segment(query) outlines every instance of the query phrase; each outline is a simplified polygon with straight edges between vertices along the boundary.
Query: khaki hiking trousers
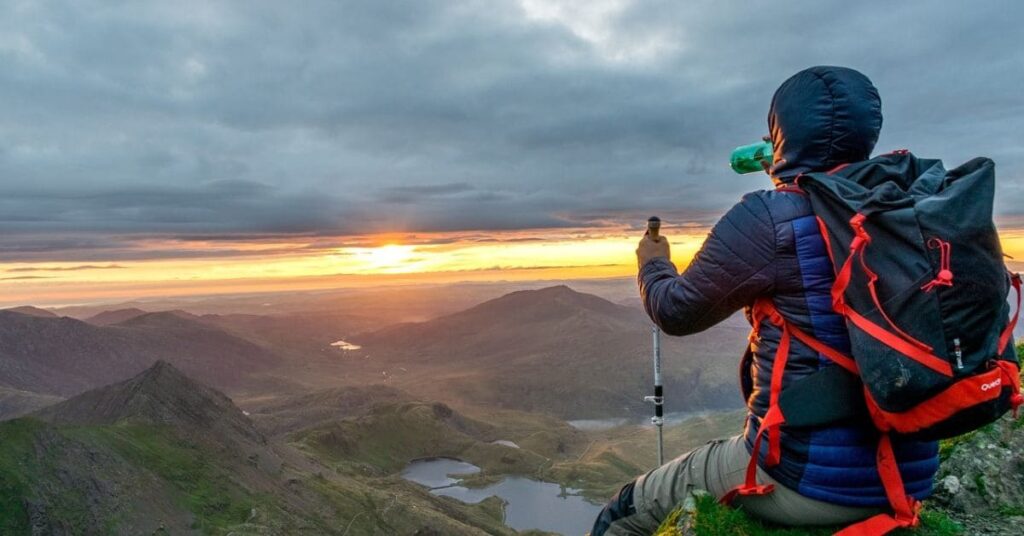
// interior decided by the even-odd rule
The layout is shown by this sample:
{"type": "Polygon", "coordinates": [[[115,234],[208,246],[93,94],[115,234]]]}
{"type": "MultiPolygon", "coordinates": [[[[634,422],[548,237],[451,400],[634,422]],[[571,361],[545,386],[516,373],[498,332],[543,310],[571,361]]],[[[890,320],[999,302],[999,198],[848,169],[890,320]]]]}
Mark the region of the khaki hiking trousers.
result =
{"type": "MultiPolygon", "coordinates": [[[[705,490],[719,499],[733,488],[743,483],[747,466],[750,459],[742,435],[731,438],[713,441],[671,461],[637,479],[633,492],[633,504],[637,513],[615,520],[605,532],[605,536],[650,536],[673,509],[680,505],[693,490],[705,490]]],[[[884,509],[840,506],[805,497],[779,484],[758,467],[758,484],[770,483],[775,485],[774,492],[761,496],[737,497],[732,505],[753,516],[782,526],[813,525],[840,525],[851,524],[880,513],[884,509]]]]}

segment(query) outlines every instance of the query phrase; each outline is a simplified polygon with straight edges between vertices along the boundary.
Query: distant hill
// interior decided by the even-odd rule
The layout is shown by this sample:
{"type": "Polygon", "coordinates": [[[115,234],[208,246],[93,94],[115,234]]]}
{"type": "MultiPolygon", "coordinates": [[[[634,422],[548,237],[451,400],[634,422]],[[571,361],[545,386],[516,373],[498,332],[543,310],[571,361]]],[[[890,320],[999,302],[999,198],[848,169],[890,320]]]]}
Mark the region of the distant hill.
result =
{"type": "Polygon", "coordinates": [[[168,310],[170,311],[151,312],[147,312],[140,315],[135,315],[118,322],[117,325],[128,327],[144,327],[160,329],[211,329],[199,316],[180,310],[168,310]]]}
{"type": "Polygon", "coordinates": [[[280,363],[280,357],[266,349],[208,324],[173,313],[149,313],[117,325],[101,327],[70,318],[42,318],[0,310],[0,386],[37,393],[69,397],[86,390],[133,376],[160,360],[172,363],[187,373],[221,389],[240,389],[253,382],[253,376],[280,363]]]}
{"type": "Polygon", "coordinates": [[[243,414],[226,396],[189,378],[166,362],[161,361],[129,380],[92,390],[32,414],[32,418],[0,423],[5,455],[0,457],[0,475],[9,479],[26,500],[6,512],[14,514],[23,509],[26,516],[0,515],[0,533],[16,533],[20,523],[30,522],[33,533],[72,534],[99,527],[118,534],[160,533],[160,529],[174,533],[206,532],[225,517],[237,524],[250,517],[249,508],[236,502],[271,485],[283,462],[243,414]]]}
{"type": "MultiPolygon", "coordinates": [[[[466,416],[442,403],[412,402],[377,406],[365,416],[343,420],[297,433],[293,438],[297,446],[323,460],[347,465],[357,463],[386,474],[401,470],[409,461],[426,457],[451,457],[472,462],[491,474],[535,474],[550,464],[549,459],[530,449],[512,449],[494,442],[501,439],[521,439],[517,437],[504,437],[496,426],[466,416]]],[[[561,427],[553,427],[548,433],[566,442],[583,435],[561,422],[561,427]]]]}
{"type": "Polygon", "coordinates": [[[50,311],[32,306],[20,306],[1,310],[4,311],[11,312],[29,316],[44,318],[57,318],[58,315],[50,311]]]}
{"type": "Polygon", "coordinates": [[[126,309],[107,310],[84,319],[88,323],[99,326],[105,326],[120,323],[148,313],[146,311],[136,308],[124,308],[126,309]]]}
{"type": "MultiPolygon", "coordinates": [[[[384,364],[396,385],[435,399],[457,398],[469,402],[530,411],[548,412],[575,419],[640,414],[651,410],[641,401],[651,384],[651,324],[642,311],[559,286],[537,290],[515,292],[457,313],[419,324],[403,324],[354,338],[373,363],[384,364]]],[[[735,367],[750,327],[740,320],[731,320],[704,333],[684,338],[663,337],[663,354],[669,410],[740,406],[742,402],[736,390],[735,367]]]]}
{"type": "Polygon", "coordinates": [[[151,311],[182,309],[195,314],[281,316],[316,314],[342,314],[361,317],[379,326],[402,322],[426,320],[444,314],[449,314],[504,294],[513,289],[534,286],[538,283],[460,283],[448,285],[416,285],[372,286],[324,291],[293,291],[262,293],[248,293],[201,298],[166,299],[124,302],[113,304],[72,306],[56,309],[60,315],[83,319],[91,317],[108,310],[135,308],[151,311]]]}
{"type": "Polygon", "coordinates": [[[171,426],[192,435],[197,432],[204,439],[218,437],[229,443],[239,442],[265,444],[266,440],[256,430],[252,422],[222,393],[188,378],[167,361],[160,361],[131,379],[85,392],[70,399],[37,411],[33,416],[56,424],[79,425],[111,425],[119,422],[128,421],[171,426]]]}
{"type": "Polygon", "coordinates": [[[484,303],[464,311],[422,323],[397,325],[368,335],[354,338],[356,342],[379,354],[393,355],[402,360],[420,363],[434,361],[449,363],[468,361],[472,364],[482,360],[493,361],[519,360],[539,352],[568,351],[567,343],[578,345],[575,350],[593,350],[610,339],[601,335],[622,336],[643,329],[642,317],[637,311],[617,305],[592,295],[577,293],[565,285],[534,291],[518,291],[484,303]]]}
{"type": "Polygon", "coordinates": [[[32,412],[38,409],[54,404],[63,400],[61,397],[36,393],[3,387],[0,387],[0,421],[15,418],[32,412]]]}
{"type": "Polygon", "coordinates": [[[336,359],[339,351],[329,345],[333,342],[344,339],[354,334],[381,326],[379,322],[343,311],[324,311],[268,315],[236,314],[219,315],[213,314],[202,315],[201,321],[272,349],[277,354],[305,361],[313,359],[336,359]]]}
{"type": "Polygon", "coordinates": [[[361,416],[372,410],[375,406],[413,401],[412,396],[400,390],[385,385],[372,385],[370,386],[349,386],[326,389],[294,395],[288,395],[255,401],[247,406],[251,418],[260,430],[271,435],[280,435],[342,419],[361,416]]]}

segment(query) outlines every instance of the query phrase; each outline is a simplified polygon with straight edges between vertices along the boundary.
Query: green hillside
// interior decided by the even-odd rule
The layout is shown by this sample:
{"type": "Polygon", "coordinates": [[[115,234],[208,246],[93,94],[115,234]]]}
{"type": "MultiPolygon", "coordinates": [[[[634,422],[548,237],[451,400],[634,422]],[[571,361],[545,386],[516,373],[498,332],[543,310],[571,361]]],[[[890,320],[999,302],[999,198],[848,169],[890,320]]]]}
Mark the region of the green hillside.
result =
{"type": "Polygon", "coordinates": [[[326,466],[287,445],[266,440],[225,396],[187,378],[167,363],[159,363],[133,379],[89,392],[29,417],[0,423],[0,534],[366,534],[410,534],[423,530],[455,535],[512,534],[502,523],[502,504],[492,499],[473,506],[436,495],[389,472],[367,472],[326,466]]]}
{"type": "Polygon", "coordinates": [[[259,497],[233,482],[227,469],[196,446],[179,440],[168,428],[149,425],[124,424],[92,427],[58,427],[28,418],[0,423],[0,437],[4,437],[4,449],[0,450],[0,471],[2,486],[0,493],[0,533],[29,533],[35,519],[44,513],[49,529],[56,530],[89,527],[105,527],[100,532],[119,532],[135,530],[192,529],[207,533],[243,524],[256,506],[269,507],[259,497]],[[86,482],[94,479],[98,483],[90,487],[86,482]]]}
{"type": "Polygon", "coordinates": [[[122,423],[110,426],[58,427],[28,418],[0,423],[4,449],[0,449],[0,534],[29,534],[34,530],[57,534],[137,534],[141,533],[252,534],[286,530],[288,534],[375,534],[410,533],[427,526],[451,534],[511,533],[501,525],[501,504],[490,500],[474,506],[438,497],[397,478],[358,478],[285,466],[280,475],[262,474],[179,438],[173,429],[154,425],[122,423]],[[381,516],[384,511],[399,515],[381,516]]]}

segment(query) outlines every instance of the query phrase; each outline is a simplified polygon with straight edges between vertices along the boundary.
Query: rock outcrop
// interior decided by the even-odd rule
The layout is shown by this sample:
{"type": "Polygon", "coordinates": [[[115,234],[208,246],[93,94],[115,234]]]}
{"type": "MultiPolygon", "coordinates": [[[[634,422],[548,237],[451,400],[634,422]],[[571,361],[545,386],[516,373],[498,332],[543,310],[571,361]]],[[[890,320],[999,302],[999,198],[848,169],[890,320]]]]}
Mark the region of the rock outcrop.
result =
{"type": "Polygon", "coordinates": [[[970,534],[1020,534],[1024,519],[1024,421],[1007,416],[994,423],[965,436],[944,442],[942,452],[944,458],[937,479],[935,494],[929,503],[945,510],[955,519],[960,521],[967,527],[970,534]]]}

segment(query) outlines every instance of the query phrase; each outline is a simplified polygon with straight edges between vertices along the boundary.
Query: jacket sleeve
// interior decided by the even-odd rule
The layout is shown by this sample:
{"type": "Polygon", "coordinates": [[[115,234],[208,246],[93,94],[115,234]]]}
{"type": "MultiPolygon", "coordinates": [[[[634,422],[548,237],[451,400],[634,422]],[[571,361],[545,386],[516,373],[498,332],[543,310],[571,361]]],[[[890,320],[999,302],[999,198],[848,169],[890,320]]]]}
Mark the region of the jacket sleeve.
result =
{"type": "Polygon", "coordinates": [[[758,194],[748,194],[742,201],[729,210],[713,228],[686,270],[681,275],[669,260],[663,257],[650,260],[640,270],[638,278],[643,304],[649,316],[666,333],[672,335],[686,335],[702,331],[720,322],[742,307],[751,304],[759,296],[772,292],[774,287],[776,264],[776,235],[771,216],[763,199],[758,194]]]}

